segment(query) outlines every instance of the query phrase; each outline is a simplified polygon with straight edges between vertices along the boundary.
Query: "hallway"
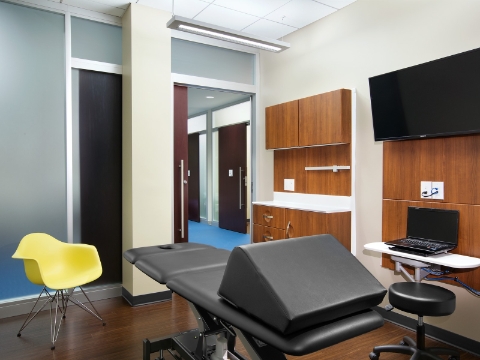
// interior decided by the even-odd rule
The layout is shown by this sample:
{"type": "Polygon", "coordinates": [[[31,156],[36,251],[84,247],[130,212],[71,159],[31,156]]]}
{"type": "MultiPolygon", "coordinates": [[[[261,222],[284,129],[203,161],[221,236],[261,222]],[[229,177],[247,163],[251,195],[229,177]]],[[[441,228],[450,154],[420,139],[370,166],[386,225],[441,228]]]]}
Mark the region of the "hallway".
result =
{"type": "Polygon", "coordinates": [[[188,221],[189,230],[189,242],[200,243],[210,245],[220,249],[232,250],[234,247],[251,243],[250,242],[250,234],[244,234],[222,229],[216,226],[211,226],[206,224],[188,221]]]}

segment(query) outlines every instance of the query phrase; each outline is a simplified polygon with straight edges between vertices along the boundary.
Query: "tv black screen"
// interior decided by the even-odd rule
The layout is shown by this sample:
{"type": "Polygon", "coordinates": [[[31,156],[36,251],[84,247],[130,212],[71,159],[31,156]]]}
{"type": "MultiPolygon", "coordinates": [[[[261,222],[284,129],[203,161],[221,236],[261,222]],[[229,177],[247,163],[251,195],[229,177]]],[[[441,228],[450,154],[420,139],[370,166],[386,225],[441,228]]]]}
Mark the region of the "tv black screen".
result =
{"type": "Polygon", "coordinates": [[[480,48],[470,51],[385,74],[369,78],[370,92],[375,140],[380,141],[456,135],[475,133],[480,132],[480,48]]]}

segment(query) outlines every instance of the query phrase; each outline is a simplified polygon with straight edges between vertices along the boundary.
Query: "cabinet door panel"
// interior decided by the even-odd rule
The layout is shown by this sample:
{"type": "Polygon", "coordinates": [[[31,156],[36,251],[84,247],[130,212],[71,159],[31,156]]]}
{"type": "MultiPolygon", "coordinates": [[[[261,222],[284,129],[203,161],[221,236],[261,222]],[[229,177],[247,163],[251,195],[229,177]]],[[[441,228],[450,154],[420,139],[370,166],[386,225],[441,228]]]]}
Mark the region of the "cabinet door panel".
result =
{"type": "Polygon", "coordinates": [[[330,234],[333,236],[349,250],[351,250],[351,212],[342,212],[340,213],[312,213],[312,224],[313,234],[330,234]]]}
{"type": "Polygon", "coordinates": [[[293,101],[272,106],[266,108],[266,118],[265,122],[266,130],[266,148],[269,149],[294,147],[298,145],[298,127],[299,105],[298,99],[293,101]]]}
{"type": "Polygon", "coordinates": [[[252,240],[253,238],[253,243],[256,243],[263,242],[263,225],[253,224],[253,233],[252,240]]]}
{"type": "Polygon", "coordinates": [[[287,238],[292,238],[313,235],[311,232],[312,226],[312,212],[299,210],[286,209],[285,220],[287,224],[286,235],[287,238]]]}
{"type": "Polygon", "coordinates": [[[263,215],[267,209],[269,207],[262,205],[253,205],[253,223],[256,224],[263,225],[263,215]]]}
{"type": "Polygon", "coordinates": [[[322,144],[345,143],[350,143],[351,133],[351,90],[341,89],[330,92],[313,96],[299,100],[299,137],[298,146],[308,146],[322,144]]]}
{"type": "Polygon", "coordinates": [[[285,229],[285,208],[274,207],[261,205],[253,205],[254,219],[254,224],[262,224],[262,225],[276,228],[281,229],[285,229]]]}
{"type": "Polygon", "coordinates": [[[279,240],[284,239],[286,238],[285,234],[285,230],[270,227],[259,225],[254,224],[253,235],[253,242],[256,243],[279,240]]]}

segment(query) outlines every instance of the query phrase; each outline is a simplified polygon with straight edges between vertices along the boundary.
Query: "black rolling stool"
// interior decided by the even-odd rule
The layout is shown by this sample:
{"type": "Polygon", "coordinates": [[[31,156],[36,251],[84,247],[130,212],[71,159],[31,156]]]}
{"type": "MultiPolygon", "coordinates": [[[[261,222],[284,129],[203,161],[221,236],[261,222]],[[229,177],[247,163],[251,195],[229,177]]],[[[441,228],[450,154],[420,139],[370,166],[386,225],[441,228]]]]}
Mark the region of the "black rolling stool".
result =
{"type": "Polygon", "coordinates": [[[459,352],[455,350],[444,348],[425,348],[425,328],[423,322],[423,316],[445,316],[454,313],[456,302],[456,297],[454,293],[441,287],[417,282],[404,282],[391,285],[389,289],[389,301],[392,306],[406,312],[418,315],[417,334],[417,342],[406,335],[400,345],[388,345],[376,346],[369,355],[371,360],[379,360],[381,352],[389,352],[413,355],[410,360],[428,359],[441,360],[437,355],[450,355],[448,360],[459,360],[460,356],[459,352]]]}

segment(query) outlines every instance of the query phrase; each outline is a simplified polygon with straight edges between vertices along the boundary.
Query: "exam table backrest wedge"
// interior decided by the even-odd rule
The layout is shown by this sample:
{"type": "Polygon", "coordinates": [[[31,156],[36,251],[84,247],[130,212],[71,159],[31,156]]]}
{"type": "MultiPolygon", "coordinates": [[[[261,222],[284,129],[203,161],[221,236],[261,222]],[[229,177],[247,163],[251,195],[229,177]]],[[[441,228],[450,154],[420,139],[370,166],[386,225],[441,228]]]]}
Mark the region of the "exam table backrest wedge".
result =
{"type": "Polygon", "coordinates": [[[312,326],[330,321],[359,312],[377,305],[382,301],[387,291],[365,268],[356,258],[331,235],[317,235],[315,236],[242,246],[235,248],[230,255],[221,284],[218,290],[218,295],[233,305],[286,335],[306,329],[312,326]]]}

